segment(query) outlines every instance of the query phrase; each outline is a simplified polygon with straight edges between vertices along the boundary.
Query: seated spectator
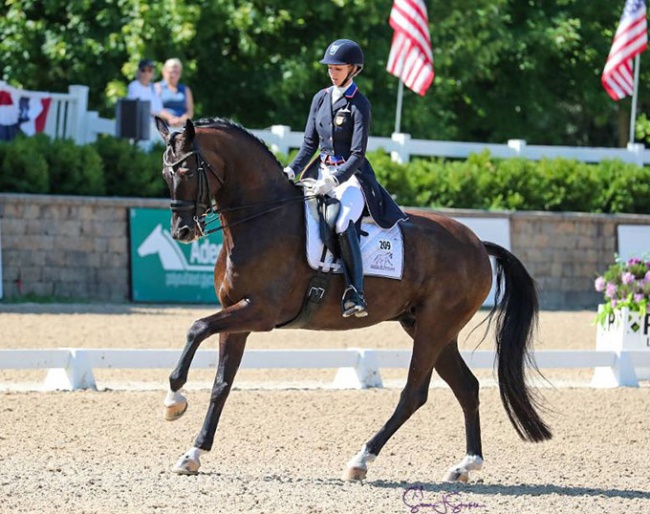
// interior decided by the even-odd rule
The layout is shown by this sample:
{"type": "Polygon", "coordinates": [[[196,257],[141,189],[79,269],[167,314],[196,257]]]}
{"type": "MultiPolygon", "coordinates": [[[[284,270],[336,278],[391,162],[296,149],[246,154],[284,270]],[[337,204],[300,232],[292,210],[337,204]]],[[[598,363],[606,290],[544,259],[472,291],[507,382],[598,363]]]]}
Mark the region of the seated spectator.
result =
{"type": "Polygon", "coordinates": [[[159,82],[155,85],[162,102],[163,108],[171,113],[173,117],[167,122],[173,127],[179,127],[184,125],[187,120],[192,118],[194,114],[194,103],[191,89],[186,85],[179,82],[182,74],[182,64],[180,60],[176,58],[172,58],[167,60],[164,64],[162,71],[163,80],[159,82]]]}
{"type": "Polygon", "coordinates": [[[127,99],[136,99],[144,101],[149,101],[151,106],[151,115],[157,115],[164,119],[169,123],[175,116],[169,111],[163,108],[162,100],[155,89],[152,81],[154,73],[154,63],[149,59],[144,59],[139,62],[135,80],[128,85],[127,94],[127,99]]]}

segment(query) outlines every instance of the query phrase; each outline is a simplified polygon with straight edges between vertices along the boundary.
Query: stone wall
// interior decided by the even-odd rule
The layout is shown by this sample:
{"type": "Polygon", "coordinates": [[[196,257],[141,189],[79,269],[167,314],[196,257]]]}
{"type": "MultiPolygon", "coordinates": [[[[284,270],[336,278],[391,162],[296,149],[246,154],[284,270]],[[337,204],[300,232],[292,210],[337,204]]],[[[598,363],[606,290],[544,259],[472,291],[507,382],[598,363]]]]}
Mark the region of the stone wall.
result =
{"type": "Polygon", "coordinates": [[[167,208],[170,201],[129,198],[106,198],[38,195],[0,194],[1,242],[4,298],[30,294],[45,297],[106,301],[124,301],[129,299],[130,283],[128,211],[130,207],[167,208]]]}
{"type": "MultiPolygon", "coordinates": [[[[0,194],[1,238],[4,297],[8,298],[29,294],[46,297],[96,301],[128,301],[130,297],[129,242],[128,212],[130,207],[153,208],[168,208],[170,201],[163,199],[112,198],[35,195],[0,194]]],[[[548,309],[585,308],[594,309],[601,296],[593,290],[594,278],[610,265],[617,249],[616,229],[619,224],[633,224],[650,225],[650,215],[597,215],[577,213],[517,212],[491,212],[448,209],[444,213],[459,217],[507,217],[510,221],[512,251],[521,259],[540,286],[542,306],[548,309]]]]}

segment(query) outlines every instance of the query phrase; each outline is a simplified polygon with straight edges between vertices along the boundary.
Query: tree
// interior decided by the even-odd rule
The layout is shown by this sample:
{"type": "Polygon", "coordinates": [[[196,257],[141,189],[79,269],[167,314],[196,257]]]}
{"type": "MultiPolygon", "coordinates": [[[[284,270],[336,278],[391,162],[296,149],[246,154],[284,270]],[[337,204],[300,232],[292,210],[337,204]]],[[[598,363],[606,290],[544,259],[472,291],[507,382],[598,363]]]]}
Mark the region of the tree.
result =
{"type": "MultiPolygon", "coordinates": [[[[184,62],[183,80],[193,88],[197,117],[230,117],[253,129],[281,123],[301,130],[313,93],[329,84],[323,65],[317,64],[329,42],[342,36],[356,40],[365,48],[366,66],[357,82],[373,103],[373,135],[387,135],[393,130],[398,79],[384,71],[393,33],[388,24],[390,3],[383,0],[328,0],[311,4],[300,0],[162,0],[154,3],[137,0],[110,0],[67,2],[60,0],[14,0],[5,3],[8,12],[0,21],[1,78],[26,89],[60,91],[76,83],[90,86],[90,107],[111,118],[116,100],[123,95],[141,57],[150,57],[160,62],[175,56],[184,62]]],[[[428,1],[436,76],[434,84],[423,98],[405,89],[401,129],[416,138],[500,142],[516,137],[535,144],[613,146],[626,141],[630,101],[612,102],[599,82],[624,2],[563,0],[548,1],[485,0],[428,1]]],[[[639,106],[642,113],[650,107],[650,67],[642,60],[639,106]]]]}

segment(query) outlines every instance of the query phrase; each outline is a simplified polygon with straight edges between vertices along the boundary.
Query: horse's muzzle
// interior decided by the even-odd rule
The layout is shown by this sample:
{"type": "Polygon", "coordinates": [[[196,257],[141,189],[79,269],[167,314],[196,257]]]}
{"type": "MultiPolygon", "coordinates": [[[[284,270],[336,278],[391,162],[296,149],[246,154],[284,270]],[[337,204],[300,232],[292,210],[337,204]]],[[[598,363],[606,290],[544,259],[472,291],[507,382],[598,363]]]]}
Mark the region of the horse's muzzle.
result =
{"type": "Polygon", "coordinates": [[[174,216],[175,219],[172,220],[172,229],[171,234],[174,240],[184,243],[190,243],[198,239],[202,233],[202,227],[200,226],[200,222],[193,219],[184,219],[179,216],[174,216]]]}

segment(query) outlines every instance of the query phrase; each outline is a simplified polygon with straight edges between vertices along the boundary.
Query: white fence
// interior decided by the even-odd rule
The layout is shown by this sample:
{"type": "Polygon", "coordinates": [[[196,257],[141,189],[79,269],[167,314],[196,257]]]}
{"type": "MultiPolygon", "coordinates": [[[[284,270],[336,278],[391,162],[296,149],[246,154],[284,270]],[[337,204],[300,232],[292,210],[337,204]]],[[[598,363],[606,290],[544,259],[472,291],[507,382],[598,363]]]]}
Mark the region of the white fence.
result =
{"type": "MultiPolygon", "coordinates": [[[[181,353],[177,350],[96,349],[62,348],[37,350],[0,350],[0,369],[50,369],[42,389],[54,390],[97,389],[92,369],[137,369],[174,368],[181,353]]],[[[333,349],[317,350],[250,350],[245,353],[241,365],[242,369],[339,369],[332,385],[335,388],[355,389],[377,387],[383,387],[380,368],[408,368],[411,356],[411,350],[333,349]]],[[[637,387],[639,383],[634,369],[650,365],[650,352],[645,350],[623,351],[548,350],[534,353],[534,359],[540,369],[557,369],[596,368],[599,372],[592,382],[592,387],[637,387]]],[[[491,351],[462,351],[462,356],[470,368],[489,369],[494,365],[495,353],[491,351]]],[[[201,350],[196,353],[192,366],[196,368],[216,369],[218,362],[218,352],[214,350],[201,350]]]]}
{"type": "MultiPolygon", "coordinates": [[[[472,154],[487,150],[496,158],[520,157],[532,160],[560,157],[586,162],[596,162],[615,159],[643,166],[650,163],[650,151],[642,144],[631,144],[626,148],[601,148],[528,145],[525,141],[516,139],[510,140],[505,144],[497,144],[439,141],[412,139],[409,134],[396,133],[389,137],[369,137],[368,148],[371,151],[382,149],[390,153],[394,161],[404,163],[409,161],[412,156],[455,158],[465,158],[472,154]]],[[[73,85],[68,87],[68,93],[47,93],[53,98],[46,125],[45,132],[53,138],[73,138],[79,145],[95,141],[98,134],[116,135],[116,120],[100,118],[96,112],[88,111],[88,86],[73,85]]],[[[299,148],[304,133],[292,131],[290,127],[282,125],[276,125],[267,129],[251,131],[258,137],[266,142],[274,151],[287,154],[293,149],[299,148]]],[[[153,129],[151,137],[155,141],[159,141],[159,135],[153,129]]],[[[6,84],[0,80],[0,87],[6,84]]]]}

